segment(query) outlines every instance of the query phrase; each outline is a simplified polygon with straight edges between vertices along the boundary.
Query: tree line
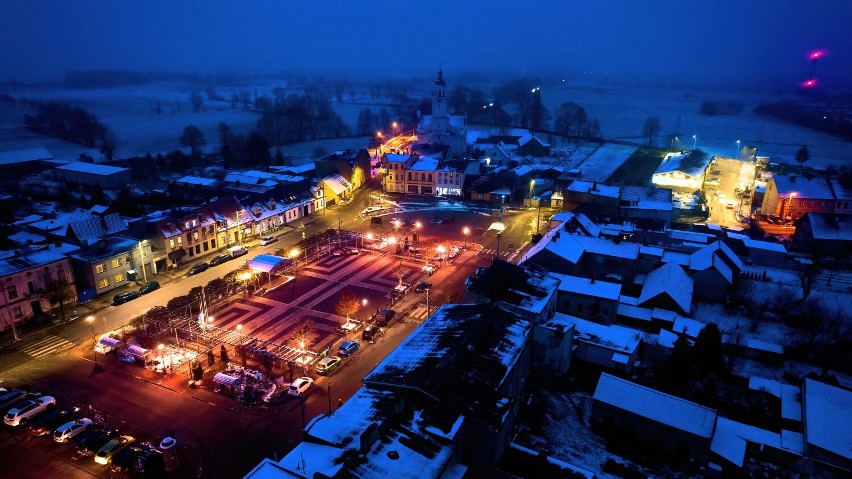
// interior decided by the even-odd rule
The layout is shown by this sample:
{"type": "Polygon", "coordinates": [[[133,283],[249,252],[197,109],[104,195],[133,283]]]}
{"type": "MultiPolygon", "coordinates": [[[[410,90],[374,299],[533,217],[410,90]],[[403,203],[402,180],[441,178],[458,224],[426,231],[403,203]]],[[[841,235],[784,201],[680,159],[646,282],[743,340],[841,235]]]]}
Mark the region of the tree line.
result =
{"type": "Polygon", "coordinates": [[[33,115],[28,114],[24,115],[24,127],[34,132],[51,136],[90,148],[99,147],[109,162],[112,160],[118,141],[116,137],[109,127],[101,123],[96,116],[85,110],[64,103],[52,102],[44,103],[22,99],[37,110],[33,115]]]}

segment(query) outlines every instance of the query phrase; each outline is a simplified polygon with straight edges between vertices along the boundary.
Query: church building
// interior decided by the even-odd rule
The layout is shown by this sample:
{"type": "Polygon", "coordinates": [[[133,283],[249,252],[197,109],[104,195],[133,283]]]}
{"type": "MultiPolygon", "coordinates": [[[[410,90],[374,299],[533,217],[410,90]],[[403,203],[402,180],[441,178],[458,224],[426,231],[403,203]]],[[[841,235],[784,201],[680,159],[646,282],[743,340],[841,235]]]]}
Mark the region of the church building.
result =
{"type": "Polygon", "coordinates": [[[453,155],[463,155],[466,151],[466,118],[462,115],[457,116],[448,114],[448,104],[446,83],[443,78],[442,70],[439,70],[437,79],[434,84],[432,91],[432,115],[422,115],[417,131],[418,143],[448,145],[453,155]]]}

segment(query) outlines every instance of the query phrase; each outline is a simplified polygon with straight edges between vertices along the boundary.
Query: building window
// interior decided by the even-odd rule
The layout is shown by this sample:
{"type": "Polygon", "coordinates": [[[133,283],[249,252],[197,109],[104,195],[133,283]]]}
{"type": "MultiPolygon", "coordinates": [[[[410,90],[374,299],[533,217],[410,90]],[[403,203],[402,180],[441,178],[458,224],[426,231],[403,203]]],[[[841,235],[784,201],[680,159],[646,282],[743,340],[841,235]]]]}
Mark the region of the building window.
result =
{"type": "Polygon", "coordinates": [[[17,289],[15,285],[7,287],[7,291],[8,297],[10,300],[15,299],[19,296],[18,295],[17,289]]]}
{"type": "Polygon", "coordinates": [[[209,247],[208,242],[204,242],[203,245],[203,249],[205,252],[208,251],[209,247]]]}
{"type": "Polygon", "coordinates": [[[477,198],[480,199],[484,199],[484,194],[482,193],[477,193],[477,198]]]}
{"type": "Polygon", "coordinates": [[[173,238],[169,240],[169,245],[170,249],[174,249],[175,245],[175,242],[173,238]]]}
{"type": "Polygon", "coordinates": [[[111,260],[111,268],[115,269],[121,266],[121,260],[116,258],[111,260]]]}
{"type": "Polygon", "coordinates": [[[97,264],[96,267],[96,273],[100,274],[101,273],[105,272],[106,268],[106,265],[104,264],[97,264]]]}
{"type": "Polygon", "coordinates": [[[15,305],[12,309],[15,318],[19,318],[23,317],[23,313],[22,309],[20,305],[15,305]]]}
{"type": "MultiPolygon", "coordinates": [[[[187,233],[186,235],[187,243],[191,243],[192,241],[192,235],[191,233],[187,233]]],[[[197,235],[197,231],[195,234],[197,235]]]]}
{"type": "Polygon", "coordinates": [[[189,229],[190,228],[190,224],[189,222],[185,222],[185,229],[189,229]]]}
{"type": "Polygon", "coordinates": [[[426,181],[426,175],[425,173],[421,173],[421,181],[426,181]]]}
{"type": "Polygon", "coordinates": [[[191,247],[188,248],[188,253],[190,257],[194,256],[194,249],[191,247]]]}
{"type": "Polygon", "coordinates": [[[421,193],[424,194],[432,194],[432,188],[430,187],[421,187],[421,193]]]}
{"type": "Polygon", "coordinates": [[[195,245],[195,250],[196,254],[200,254],[201,253],[200,246],[201,245],[195,245]]]}
{"type": "MultiPolygon", "coordinates": [[[[198,241],[199,237],[199,235],[198,231],[194,231],[196,232],[193,232],[192,236],[195,241],[198,241]]],[[[188,240],[189,242],[189,237],[188,240]]]]}
{"type": "Polygon", "coordinates": [[[431,182],[433,181],[433,177],[431,173],[429,174],[428,175],[428,181],[431,182]]]}
{"type": "Polygon", "coordinates": [[[216,239],[214,238],[213,240],[212,238],[210,242],[211,248],[216,248],[216,239]]]}
{"type": "Polygon", "coordinates": [[[177,240],[178,242],[178,246],[182,246],[182,237],[178,237],[177,240]]]}
{"type": "Polygon", "coordinates": [[[30,294],[34,294],[36,291],[36,289],[34,281],[30,281],[27,283],[28,291],[30,294]]]}
{"type": "Polygon", "coordinates": [[[102,278],[104,279],[99,280],[98,285],[99,288],[105,288],[109,286],[109,280],[106,278],[102,278]]]}
{"type": "Polygon", "coordinates": [[[125,277],[123,273],[119,273],[119,274],[114,275],[113,279],[115,283],[119,283],[125,281],[125,277]]]}

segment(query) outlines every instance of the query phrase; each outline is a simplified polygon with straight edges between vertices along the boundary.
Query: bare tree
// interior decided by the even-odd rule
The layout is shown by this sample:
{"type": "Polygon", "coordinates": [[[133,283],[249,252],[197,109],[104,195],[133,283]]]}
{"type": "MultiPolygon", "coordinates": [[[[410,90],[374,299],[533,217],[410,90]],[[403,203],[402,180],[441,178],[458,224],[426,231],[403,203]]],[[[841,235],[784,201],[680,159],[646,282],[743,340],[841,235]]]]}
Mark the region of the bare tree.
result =
{"type": "Polygon", "coordinates": [[[107,162],[111,162],[114,158],[115,151],[118,145],[118,139],[111,129],[105,126],[101,134],[100,143],[100,151],[104,156],[107,162]]]}
{"type": "Polygon", "coordinates": [[[76,291],[73,285],[64,278],[58,278],[60,279],[47,284],[45,297],[53,304],[58,304],[60,309],[60,314],[63,321],[66,319],[65,310],[65,304],[74,301],[76,298],[76,291]]]}
{"type": "Polygon", "coordinates": [[[349,317],[354,314],[359,308],[359,301],[357,297],[347,289],[345,289],[338,300],[336,308],[339,315],[346,317],[347,321],[351,318],[349,317]]]}
{"type": "Polygon", "coordinates": [[[179,145],[191,148],[191,155],[196,156],[200,147],[206,146],[206,141],[200,129],[194,125],[187,125],[184,129],[179,141],[179,145]]]}
{"type": "Polygon", "coordinates": [[[644,126],[644,136],[648,138],[648,146],[654,146],[657,135],[660,129],[660,121],[658,117],[654,116],[649,116],[646,120],[644,126]]]}

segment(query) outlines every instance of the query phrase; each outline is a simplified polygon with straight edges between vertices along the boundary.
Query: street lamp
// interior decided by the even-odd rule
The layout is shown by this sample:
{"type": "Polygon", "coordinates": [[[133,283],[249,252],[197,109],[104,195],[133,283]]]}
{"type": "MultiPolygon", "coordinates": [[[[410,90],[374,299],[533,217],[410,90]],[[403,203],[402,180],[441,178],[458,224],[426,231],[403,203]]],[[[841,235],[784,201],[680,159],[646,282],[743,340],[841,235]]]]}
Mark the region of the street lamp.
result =
{"type": "Polygon", "coordinates": [[[363,300],[362,298],[363,316],[364,321],[366,321],[366,315],[367,315],[366,311],[366,307],[368,303],[368,301],[365,297],[363,300]]]}
{"type": "Polygon", "coordinates": [[[693,149],[694,151],[697,147],[697,135],[693,134],[695,135],[692,135],[693,141],[693,149]]]}
{"type": "Polygon", "coordinates": [[[736,140],[737,147],[736,152],[736,159],[739,160],[740,146],[741,140],[736,140]]]}
{"type": "Polygon", "coordinates": [[[465,227],[463,228],[464,242],[464,247],[465,249],[467,248],[466,241],[467,243],[467,238],[470,232],[470,231],[469,227],[465,227]]]}
{"type": "Polygon", "coordinates": [[[396,130],[398,126],[398,124],[395,120],[392,124],[393,132],[393,136],[395,139],[396,135],[396,130]]]}
{"type": "Polygon", "coordinates": [[[442,245],[438,245],[436,249],[439,254],[440,254],[441,258],[441,266],[443,267],[445,258],[444,254],[446,250],[446,248],[442,245]]]}
{"type": "Polygon", "coordinates": [[[97,344],[95,338],[95,334],[93,325],[95,320],[94,316],[91,316],[91,315],[86,317],[86,321],[90,324],[92,334],[93,346],[94,355],[95,361],[96,366],[98,361],[97,358],[97,350],[95,349],[97,344]]]}
{"type": "Polygon", "coordinates": [[[535,179],[531,179],[530,182],[530,186],[529,203],[530,208],[532,205],[532,201],[533,191],[535,183],[535,179]]]}

